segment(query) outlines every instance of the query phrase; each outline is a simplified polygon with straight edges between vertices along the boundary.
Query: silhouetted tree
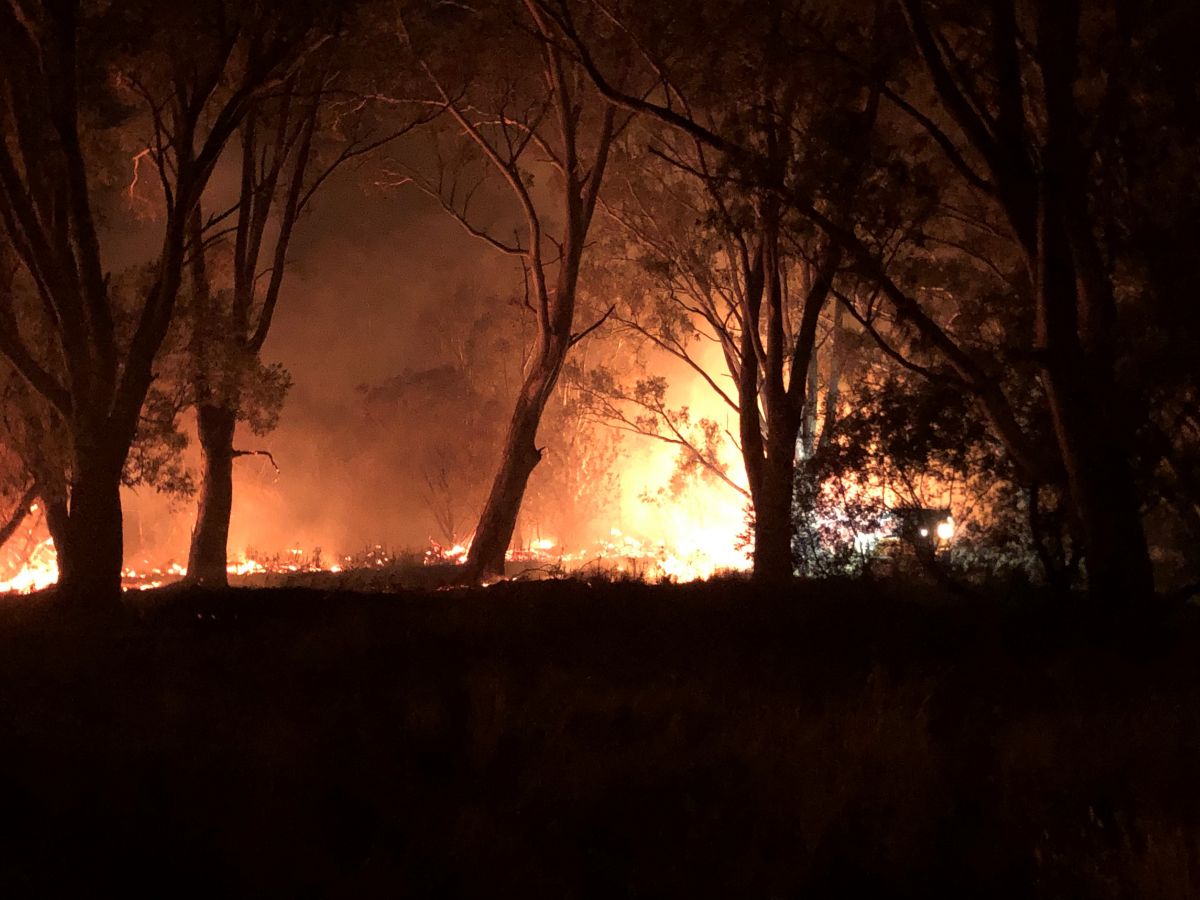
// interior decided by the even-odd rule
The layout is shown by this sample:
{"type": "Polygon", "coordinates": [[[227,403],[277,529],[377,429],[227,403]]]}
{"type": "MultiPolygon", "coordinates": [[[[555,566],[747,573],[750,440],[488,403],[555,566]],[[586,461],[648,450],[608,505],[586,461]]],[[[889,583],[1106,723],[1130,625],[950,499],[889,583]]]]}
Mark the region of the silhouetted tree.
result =
{"type": "Polygon", "coordinates": [[[465,575],[473,580],[501,573],[530,475],[543,457],[536,440],[542,416],[572,346],[590,329],[575,330],[580,267],[615,133],[620,129],[615,109],[596,94],[558,44],[557,37],[536,3],[526,2],[520,10],[500,6],[478,22],[474,11],[465,12],[464,39],[487,62],[480,78],[464,80],[463,45],[456,45],[450,59],[429,57],[420,37],[409,31],[410,45],[436,94],[430,102],[440,104],[461,133],[508,188],[523,223],[512,239],[497,237],[470,217],[469,207],[475,188],[465,190],[441,164],[436,179],[411,170],[407,178],[433,197],[473,235],[521,263],[527,287],[527,301],[537,320],[537,335],[515,403],[497,472],[473,535],[465,575]],[[551,171],[554,185],[549,201],[533,188],[535,171],[551,171]],[[493,30],[465,36],[487,22],[493,30]],[[509,20],[510,12],[524,22],[509,20]]]}
{"type": "MultiPolygon", "coordinates": [[[[894,150],[879,174],[911,171],[921,157],[908,136],[920,133],[937,152],[940,177],[928,182],[925,200],[903,189],[879,207],[898,222],[920,222],[945,189],[1001,216],[1001,227],[1021,262],[1019,299],[1037,326],[1021,353],[1037,361],[1057,444],[1050,456],[1024,426],[1005,385],[1003,351],[981,357],[955,340],[928,304],[928,293],[892,267],[891,248],[874,232],[836,221],[821,205],[819,183],[771,180],[764,154],[720,116],[701,116],[687,101],[689,88],[701,96],[721,89],[721,82],[696,76],[690,57],[699,55],[711,70],[719,49],[691,32],[679,12],[621,6],[612,12],[665,88],[654,98],[617,89],[592,51],[601,42],[577,27],[575,6],[565,0],[541,1],[603,94],[614,103],[655,117],[726,155],[744,173],[744,183],[774,188],[789,207],[821,229],[941,361],[928,375],[948,378],[973,397],[1028,485],[1064,480],[1084,538],[1091,589],[1099,596],[1135,599],[1150,591],[1152,582],[1130,445],[1140,423],[1116,377],[1122,354],[1113,256],[1106,255],[1113,198],[1143,187],[1123,179],[1134,171],[1106,161],[1130,156],[1106,138],[1106,126],[1122,103],[1124,71],[1154,70],[1155,61],[1131,41],[1157,39],[1164,24],[1180,20],[1178,5],[1164,2],[1142,13],[1098,3],[1039,4],[1029,9],[1011,2],[939,5],[936,12],[919,0],[838,8],[819,3],[771,4],[809,10],[796,18],[794,36],[810,50],[860,75],[864,87],[879,91],[888,108],[879,137],[894,150]],[[845,40],[873,16],[875,43],[845,40]],[[658,35],[694,39],[676,50],[658,35]]],[[[1134,104],[1143,114],[1158,103],[1177,110],[1180,104],[1168,91],[1134,104]]],[[[957,248],[966,257],[975,253],[974,239],[957,248]]]]}
{"type": "Polygon", "coordinates": [[[73,596],[116,597],[122,563],[121,476],[154,375],[155,359],[171,325],[185,265],[188,223],[221,154],[254,99],[286,78],[292,66],[326,38],[310,11],[292,4],[214,2],[167,7],[160,4],[71,2],[7,4],[0,14],[0,221],[40,302],[18,311],[12,294],[0,296],[0,352],[61,417],[69,440],[70,477],[65,520],[59,530],[60,590],[73,596]],[[116,309],[105,273],[95,180],[114,126],[149,131],[147,154],[157,166],[167,208],[152,284],[132,310],[116,309]],[[31,341],[33,315],[40,320],[46,343],[31,341]]]}
{"type": "Polygon", "coordinates": [[[290,379],[278,366],[265,365],[259,360],[281,296],[294,230],[322,186],[339,167],[383,147],[435,114],[423,110],[411,119],[371,116],[359,85],[338,73],[350,66],[362,40],[329,42],[273,91],[253,100],[239,128],[240,174],[236,203],[205,218],[198,203],[191,219],[190,292],[189,301],[191,376],[203,462],[196,519],[188,557],[188,580],[209,585],[225,585],[235,458],[257,452],[234,449],[237,422],[247,422],[256,435],[274,428],[290,379]]]}

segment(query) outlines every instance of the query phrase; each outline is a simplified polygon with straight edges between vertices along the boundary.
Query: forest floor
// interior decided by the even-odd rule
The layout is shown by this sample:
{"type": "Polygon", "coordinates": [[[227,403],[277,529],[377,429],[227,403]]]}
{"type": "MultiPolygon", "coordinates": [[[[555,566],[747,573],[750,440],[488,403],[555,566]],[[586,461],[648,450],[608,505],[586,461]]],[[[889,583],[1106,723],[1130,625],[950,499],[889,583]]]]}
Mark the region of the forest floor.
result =
{"type": "Polygon", "coordinates": [[[0,896],[60,896],[69,888],[164,896],[410,897],[1179,897],[1200,895],[1200,611],[1185,606],[1144,618],[1099,622],[1085,604],[1031,595],[954,600],[927,588],[808,582],[771,597],[742,581],[676,586],[564,581],[499,584],[488,589],[363,595],[297,589],[151,592],[116,619],[69,620],[38,599],[8,598],[0,609],[0,814],[9,827],[0,849],[0,896]]]}

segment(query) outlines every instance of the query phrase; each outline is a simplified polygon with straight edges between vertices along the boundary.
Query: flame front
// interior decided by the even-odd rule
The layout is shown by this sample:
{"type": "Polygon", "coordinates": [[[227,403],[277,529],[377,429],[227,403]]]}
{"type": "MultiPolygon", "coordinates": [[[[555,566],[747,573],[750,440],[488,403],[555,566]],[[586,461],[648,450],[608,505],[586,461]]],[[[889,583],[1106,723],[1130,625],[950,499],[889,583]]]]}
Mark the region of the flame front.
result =
{"type": "Polygon", "coordinates": [[[54,584],[59,577],[56,552],[52,540],[48,537],[37,542],[29,552],[22,554],[22,558],[12,565],[0,571],[0,594],[7,593],[25,594],[44,589],[54,584]]]}

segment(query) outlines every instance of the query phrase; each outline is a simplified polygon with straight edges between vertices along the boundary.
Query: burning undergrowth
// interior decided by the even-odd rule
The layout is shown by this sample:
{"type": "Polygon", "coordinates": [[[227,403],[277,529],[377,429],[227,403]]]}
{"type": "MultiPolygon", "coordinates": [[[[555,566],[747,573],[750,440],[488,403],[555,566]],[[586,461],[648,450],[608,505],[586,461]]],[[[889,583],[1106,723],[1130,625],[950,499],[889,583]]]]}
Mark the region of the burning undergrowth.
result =
{"type": "MultiPolygon", "coordinates": [[[[447,547],[432,540],[426,551],[390,550],[378,544],[351,554],[330,555],[317,548],[264,553],[250,550],[230,560],[226,570],[231,587],[318,587],[341,590],[386,591],[408,588],[430,588],[457,583],[469,545],[459,544],[447,547]]],[[[528,547],[513,549],[506,554],[506,578],[526,580],[580,576],[618,577],[649,581],[694,581],[746,568],[745,564],[722,565],[700,552],[680,558],[662,542],[643,541],[615,530],[608,540],[596,542],[585,548],[567,551],[548,540],[536,541],[528,547]]],[[[52,539],[45,537],[32,543],[27,551],[10,550],[0,571],[0,593],[30,593],[54,586],[59,574],[52,539]]],[[[123,590],[151,590],[185,580],[187,567],[176,561],[159,564],[144,560],[126,566],[121,573],[123,590]]]]}

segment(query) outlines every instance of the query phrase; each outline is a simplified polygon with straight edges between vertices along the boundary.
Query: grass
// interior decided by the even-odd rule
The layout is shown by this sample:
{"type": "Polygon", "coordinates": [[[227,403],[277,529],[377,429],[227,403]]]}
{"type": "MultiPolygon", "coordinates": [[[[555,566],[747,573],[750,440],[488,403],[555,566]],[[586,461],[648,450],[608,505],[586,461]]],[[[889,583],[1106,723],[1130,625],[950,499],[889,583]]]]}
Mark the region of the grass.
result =
{"type": "Polygon", "coordinates": [[[565,581],[500,584],[489,589],[366,595],[295,589],[160,593],[116,621],[76,622],[32,601],[10,600],[0,616],[0,809],[13,829],[0,847],[0,896],[53,896],[81,885],[90,896],[105,886],[162,896],[893,897],[1183,897],[1200,893],[1200,618],[1188,608],[1119,623],[1098,623],[1088,610],[1033,596],[961,601],[922,590],[862,584],[800,583],[788,595],[766,596],[740,580],[683,586],[565,581]]]}

